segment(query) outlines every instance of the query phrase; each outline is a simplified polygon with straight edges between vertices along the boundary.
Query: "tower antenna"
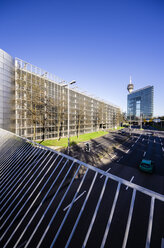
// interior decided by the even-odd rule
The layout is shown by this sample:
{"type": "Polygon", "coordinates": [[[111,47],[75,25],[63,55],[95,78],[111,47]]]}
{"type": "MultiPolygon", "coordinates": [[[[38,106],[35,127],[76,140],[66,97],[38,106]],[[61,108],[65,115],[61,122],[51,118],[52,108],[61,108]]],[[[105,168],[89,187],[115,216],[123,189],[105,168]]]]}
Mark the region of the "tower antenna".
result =
{"type": "Polygon", "coordinates": [[[132,84],[131,75],[130,77],[130,84],[132,84]]]}

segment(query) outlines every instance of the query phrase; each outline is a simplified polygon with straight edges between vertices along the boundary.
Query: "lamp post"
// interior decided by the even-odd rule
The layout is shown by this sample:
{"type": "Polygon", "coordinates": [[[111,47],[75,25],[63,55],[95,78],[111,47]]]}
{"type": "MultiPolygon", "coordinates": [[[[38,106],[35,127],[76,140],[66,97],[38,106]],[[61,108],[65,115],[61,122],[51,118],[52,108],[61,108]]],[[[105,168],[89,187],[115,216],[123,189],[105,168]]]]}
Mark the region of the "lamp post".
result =
{"type": "Polygon", "coordinates": [[[140,119],[140,129],[142,129],[142,114],[141,112],[140,119]]]}
{"type": "Polygon", "coordinates": [[[68,86],[68,117],[67,128],[68,132],[67,130],[68,144],[68,153],[69,155],[70,141],[70,94],[69,85],[75,84],[77,82],[74,80],[70,82],[67,84],[61,86],[64,87],[68,86]]]}

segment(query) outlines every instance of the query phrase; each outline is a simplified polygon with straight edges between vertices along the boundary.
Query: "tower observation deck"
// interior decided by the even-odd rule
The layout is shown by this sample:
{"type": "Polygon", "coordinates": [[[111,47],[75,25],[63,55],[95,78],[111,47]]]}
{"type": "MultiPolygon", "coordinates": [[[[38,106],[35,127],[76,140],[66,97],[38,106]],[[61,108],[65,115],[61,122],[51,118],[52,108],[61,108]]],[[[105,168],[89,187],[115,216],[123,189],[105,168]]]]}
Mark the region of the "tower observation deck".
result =
{"type": "Polygon", "coordinates": [[[131,75],[130,77],[130,82],[127,87],[128,92],[131,93],[133,91],[134,87],[133,83],[132,85],[131,75]]]}

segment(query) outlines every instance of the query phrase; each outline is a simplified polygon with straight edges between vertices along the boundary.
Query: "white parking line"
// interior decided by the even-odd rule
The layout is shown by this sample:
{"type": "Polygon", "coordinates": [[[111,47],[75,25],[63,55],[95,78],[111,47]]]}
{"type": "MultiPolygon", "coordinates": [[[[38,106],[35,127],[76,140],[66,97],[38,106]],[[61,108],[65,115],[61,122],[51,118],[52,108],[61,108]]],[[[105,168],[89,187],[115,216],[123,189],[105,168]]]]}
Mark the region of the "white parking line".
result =
{"type": "Polygon", "coordinates": [[[146,152],[146,150],[143,155],[145,158],[146,152]]]}
{"type": "Polygon", "coordinates": [[[125,152],[127,153],[131,150],[130,149],[125,152]]]}
{"type": "Polygon", "coordinates": [[[155,144],[155,140],[154,138],[154,142],[155,144]]]}
{"type": "MultiPolygon", "coordinates": [[[[109,168],[109,169],[104,172],[106,172],[110,171],[111,168],[109,168]]],[[[105,175],[101,175],[100,178],[101,178],[105,175]]]]}
{"type": "MultiPolygon", "coordinates": [[[[87,192],[85,191],[79,195],[74,201],[74,203],[81,197],[83,197],[81,196],[87,192]]],[[[65,211],[69,208],[72,203],[71,202],[68,206],[63,209],[63,211],[65,211]]]]}
{"type": "Polygon", "coordinates": [[[135,142],[135,143],[139,141],[138,140],[141,138],[139,136],[136,141],[135,142]]]}
{"type": "Polygon", "coordinates": [[[117,156],[115,155],[112,157],[110,158],[112,159],[117,156]]]}
{"type": "Polygon", "coordinates": [[[108,144],[105,142],[103,142],[97,145],[96,146],[96,147],[100,146],[104,144],[108,144]]]}
{"type": "Polygon", "coordinates": [[[118,161],[117,159],[117,163],[121,161],[120,160],[124,157],[122,156],[118,161]]]}
{"type": "Polygon", "coordinates": [[[134,145],[133,143],[132,148],[134,145]]]}
{"type": "Polygon", "coordinates": [[[163,143],[161,141],[161,146],[163,146],[163,143]]]}
{"type": "MultiPolygon", "coordinates": [[[[130,181],[131,183],[133,181],[134,177],[133,175],[130,181]]],[[[127,191],[128,187],[128,185],[126,188],[127,191]]]]}

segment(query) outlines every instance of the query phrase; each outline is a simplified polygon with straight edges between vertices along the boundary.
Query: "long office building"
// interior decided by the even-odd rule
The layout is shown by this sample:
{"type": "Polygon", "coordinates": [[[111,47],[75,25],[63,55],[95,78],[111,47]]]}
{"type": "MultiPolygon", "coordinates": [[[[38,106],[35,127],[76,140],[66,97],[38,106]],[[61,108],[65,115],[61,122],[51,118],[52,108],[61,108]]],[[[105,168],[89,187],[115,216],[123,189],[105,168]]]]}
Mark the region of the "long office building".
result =
{"type": "Polygon", "coordinates": [[[112,104],[94,97],[92,97],[75,89],[68,88],[65,84],[63,80],[35,66],[20,59],[11,56],[4,51],[0,49],[0,127],[13,132],[21,136],[37,140],[43,139],[58,138],[67,136],[68,130],[68,116],[69,118],[69,122],[70,136],[97,131],[101,129],[107,129],[116,127],[120,121],[120,108],[112,104]],[[68,104],[69,106],[69,113],[68,110],[68,104]]]}
{"type": "Polygon", "coordinates": [[[146,87],[133,91],[129,94],[128,93],[127,102],[127,114],[128,118],[131,118],[131,120],[136,120],[141,118],[144,119],[150,119],[153,117],[154,101],[154,87],[152,86],[146,86],[146,87]]]}

